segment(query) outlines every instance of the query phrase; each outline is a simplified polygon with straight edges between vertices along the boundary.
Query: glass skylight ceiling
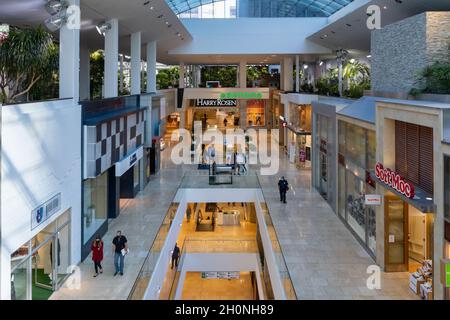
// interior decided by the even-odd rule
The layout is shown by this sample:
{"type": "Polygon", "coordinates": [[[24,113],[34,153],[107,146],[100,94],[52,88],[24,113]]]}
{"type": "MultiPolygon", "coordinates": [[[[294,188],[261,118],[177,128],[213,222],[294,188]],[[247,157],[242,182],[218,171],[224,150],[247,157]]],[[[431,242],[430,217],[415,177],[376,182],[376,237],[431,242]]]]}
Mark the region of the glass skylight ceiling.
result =
{"type": "Polygon", "coordinates": [[[197,13],[200,7],[205,6],[211,7],[212,4],[227,2],[229,6],[233,6],[234,17],[327,17],[342,9],[355,0],[165,0],[176,14],[186,18],[186,14],[193,14],[197,13]]]}

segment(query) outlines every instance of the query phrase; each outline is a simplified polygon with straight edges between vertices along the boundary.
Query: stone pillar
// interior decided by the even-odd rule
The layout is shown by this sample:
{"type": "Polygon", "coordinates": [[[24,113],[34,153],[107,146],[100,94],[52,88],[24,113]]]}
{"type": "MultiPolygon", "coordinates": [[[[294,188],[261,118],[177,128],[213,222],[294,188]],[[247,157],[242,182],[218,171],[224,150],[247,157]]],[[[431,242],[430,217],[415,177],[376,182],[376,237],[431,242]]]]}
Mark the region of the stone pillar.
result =
{"type": "Polygon", "coordinates": [[[285,57],[283,60],[283,65],[281,77],[283,78],[283,90],[288,91],[293,91],[293,59],[290,57],[285,57]]]}
{"type": "Polygon", "coordinates": [[[105,36],[105,58],[104,81],[104,92],[105,98],[114,97],[118,97],[118,59],[119,53],[118,48],[119,34],[118,19],[115,18],[108,21],[112,29],[106,31],[105,36]]]}
{"type": "MultiPolygon", "coordinates": [[[[80,29],[72,26],[65,25],[61,27],[59,34],[60,38],[59,53],[59,98],[73,98],[74,102],[79,102],[79,93],[80,95],[79,82],[80,75],[79,73],[80,67],[79,63],[80,57],[80,29]]],[[[80,1],[78,0],[68,0],[69,5],[80,6],[80,1]]]]}
{"type": "Polygon", "coordinates": [[[156,41],[152,41],[148,43],[147,44],[147,93],[153,93],[157,91],[156,88],[156,63],[157,53],[156,48],[157,50],[157,45],[156,41]]]}
{"type": "Polygon", "coordinates": [[[179,88],[185,88],[185,66],[184,62],[180,62],[179,69],[179,88]]]}
{"type": "Polygon", "coordinates": [[[247,65],[246,61],[241,61],[239,65],[239,87],[242,88],[247,88],[247,65]]]}
{"type": "Polygon", "coordinates": [[[131,94],[136,95],[141,93],[141,32],[137,32],[132,34],[131,35],[131,72],[130,77],[131,77],[130,81],[131,85],[131,94]]]}

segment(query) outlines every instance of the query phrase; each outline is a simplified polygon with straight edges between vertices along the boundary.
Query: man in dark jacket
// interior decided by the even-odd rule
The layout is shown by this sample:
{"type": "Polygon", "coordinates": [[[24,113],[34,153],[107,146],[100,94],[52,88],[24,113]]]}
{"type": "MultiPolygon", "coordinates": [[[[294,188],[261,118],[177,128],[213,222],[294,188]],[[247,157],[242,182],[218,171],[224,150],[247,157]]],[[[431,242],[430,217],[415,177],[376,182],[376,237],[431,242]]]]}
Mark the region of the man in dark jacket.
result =
{"type": "Polygon", "coordinates": [[[289,189],[289,186],[287,181],[284,176],[282,176],[278,183],[279,190],[280,194],[280,201],[286,203],[286,194],[289,189]]]}
{"type": "Polygon", "coordinates": [[[180,253],[180,249],[177,245],[177,243],[176,243],[172,253],[172,260],[171,269],[173,269],[174,265],[174,263],[177,268],[178,266],[179,257],[180,253]]]}

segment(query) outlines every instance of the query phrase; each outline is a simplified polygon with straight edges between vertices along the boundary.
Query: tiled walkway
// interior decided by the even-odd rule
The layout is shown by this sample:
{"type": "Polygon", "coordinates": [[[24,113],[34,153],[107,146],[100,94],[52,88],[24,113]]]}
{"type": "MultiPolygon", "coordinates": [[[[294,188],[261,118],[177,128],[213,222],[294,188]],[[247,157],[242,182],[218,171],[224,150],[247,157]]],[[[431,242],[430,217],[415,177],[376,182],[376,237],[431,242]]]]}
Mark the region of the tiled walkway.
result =
{"type": "Polygon", "coordinates": [[[382,273],[381,280],[381,290],[369,290],[365,284],[369,275],[366,273],[367,267],[374,264],[373,260],[356,240],[316,190],[311,188],[311,171],[297,169],[282,156],[279,175],[260,177],[260,182],[285,258],[297,295],[299,299],[418,299],[409,289],[408,274],[404,273],[382,273]],[[286,205],[280,202],[277,186],[278,178],[283,175],[286,177],[292,188],[288,193],[286,205]]]}
{"type": "MultiPolygon", "coordinates": [[[[374,262],[337,217],[328,205],[310,185],[310,171],[299,171],[282,156],[280,173],[276,176],[261,177],[260,180],[297,294],[299,299],[413,299],[417,297],[408,289],[407,275],[403,273],[382,274],[382,289],[373,291],[366,288],[366,268],[374,262]],[[288,201],[286,205],[280,203],[277,188],[277,180],[280,175],[285,175],[294,189],[288,193],[288,201]]],[[[162,170],[134,200],[129,201],[118,219],[111,222],[108,232],[104,239],[106,245],[104,265],[104,273],[96,278],[92,278],[93,270],[92,262],[89,257],[80,266],[82,276],[80,290],[70,290],[65,286],[52,295],[51,299],[126,299],[131,289],[159,227],[175,194],[184,173],[193,169],[187,166],[175,166],[167,160],[170,151],[166,150],[162,170]],[[126,257],[125,276],[113,278],[112,254],[110,244],[115,231],[121,229],[129,240],[130,254],[126,257]]]]}
{"type": "Polygon", "coordinates": [[[52,295],[50,299],[83,299],[122,300],[127,298],[147,255],[153,240],[174,197],[185,171],[190,169],[186,166],[176,166],[167,160],[171,151],[167,149],[163,154],[162,168],[159,174],[153,177],[143,192],[140,192],[136,198],[128,201],[118,218],[110,222],[108,231],[103,240],[105,244],[105,257],[103,263],[104,273],[95,278],[93,276],[93,263],[89,257],[79,265],[81,272],[81,289],[68,289],[67,284],[71,282],[70,278],[63,287],[52,295]],[[128,241],[130,252],[125,259],[125,265],[124,276],[113,277],[114,268],[111,242],[117,230],[122,230],[128,241]]]}

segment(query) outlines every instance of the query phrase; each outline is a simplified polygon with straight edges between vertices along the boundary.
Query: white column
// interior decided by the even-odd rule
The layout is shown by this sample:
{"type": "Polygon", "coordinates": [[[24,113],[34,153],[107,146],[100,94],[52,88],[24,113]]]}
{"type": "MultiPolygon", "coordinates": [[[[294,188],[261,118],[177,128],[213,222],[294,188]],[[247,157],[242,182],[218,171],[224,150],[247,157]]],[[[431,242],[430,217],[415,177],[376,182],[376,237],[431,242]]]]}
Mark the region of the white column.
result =
{"type": "Polygon", "coordinates": [[[283,90],[284,90],[284,61],[283,59],[280,63],[280,89],[283,90]]]}
{"type": "Polygon", "coordinates": [[[300,70],[301,70],[300,66],[299,55],[296,55],[295,59],[296,69],[295,89],[296,92],[299,92],[300,90],[300,70]]]}
{"type": "Polygon", "coordinates": [[[239,65],[239,87],[242,88],[246,88],[247,86],[247,62],[245,61],[241,61],[239,65]]]}
{"type": "Polygon", "coordinates": [[[111,25],[111,29],[106,31],[105,38],[105,58],[104,81],[104,94],[105,98],[114,97],[118,97],[118,61],[119,53],[118,48],[119,40],[118,19],[112,19],[107,22],[111,25]]]}
{"type": "Polygon", "coordinates": [[[131,94],[140,94],[141,92],[141,36],[141,32],[137,32],[132,34],[131,35],[131,94]]]}
{"type": "MultiPolygon", "coordinates": [[[[59,59],[59,98],[73,98],[74,102],[79,102],[79,74],[80,66],[79,68],[80,50],[80,30],[71,26],[64,25],[60,30],[59,59]]],[[[68,5],[74,5],[79,7],[79,0],[69,0],[68,5]]]]}
{"type": "Polygon", "coordinates": [[[184,62],[180,62],[179,69],[179,88],[184,88],[185,86],[185,66],[184,62]]]}
{"type": "Polygon", "coordinates": [[[90,98],[90,52],[88,48],[86,47],[81,47],[80,50],[80,79],[79,83],[80,89],[80,100],[89,100],[90,98]]]}
{"type": "Polygon", "coordinates": [[[156,41],[152,41],[148,43],[147,44],[147,93],[152,93],[156,92],[156,69],[157,47],[156,41]]]}

